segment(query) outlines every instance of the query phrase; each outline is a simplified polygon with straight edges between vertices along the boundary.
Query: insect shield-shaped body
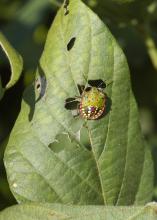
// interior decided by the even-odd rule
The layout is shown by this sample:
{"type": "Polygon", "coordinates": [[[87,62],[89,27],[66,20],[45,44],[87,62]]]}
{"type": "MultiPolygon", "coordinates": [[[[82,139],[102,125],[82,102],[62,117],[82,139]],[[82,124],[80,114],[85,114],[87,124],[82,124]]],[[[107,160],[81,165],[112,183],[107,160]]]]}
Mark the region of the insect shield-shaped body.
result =
{"type": "Polygon", "coordinates": [[[88,85],[87,87],[78,85],[78,88],[80,92],[80,97],[76,96],[78,97],[67,98],[65,101],[65,108],[69,110],[73,110],[75,109],[77,110],[77,114],[75,116],[79,115],[83,118],[88,120],[92,120],[99,119],[106,111],[107,100],[107,96],[104,92],[104,87],[105,89],[106,85],[103,80],[99,79],[100,80],[90,80],[88,81],[88,85]]]}
{"type": "Polygon", "coordinates": [[[106,95],[103,91],[102,89],[95,87],[87,87],[82,94],[82,98],[81,99],[79,111],[81,116],[86,119],[91,120],[97,119],[101,117],[105,111],[106,105],[107,96],[106,95]]]}

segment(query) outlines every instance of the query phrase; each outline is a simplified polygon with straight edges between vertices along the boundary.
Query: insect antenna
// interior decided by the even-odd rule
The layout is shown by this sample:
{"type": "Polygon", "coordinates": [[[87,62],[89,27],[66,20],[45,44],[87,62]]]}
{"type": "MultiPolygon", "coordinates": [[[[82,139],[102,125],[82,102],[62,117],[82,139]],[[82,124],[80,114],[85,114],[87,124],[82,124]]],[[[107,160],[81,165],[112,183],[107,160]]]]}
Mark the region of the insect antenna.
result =
{"type": "MultiPolygon", "coordinates": [[[[106,85],[106,87],[113,83],[113,80],[110,80],[106,85]]],[[[106,79],[106,81],[107,81],[107,80],[106,79]]]]}

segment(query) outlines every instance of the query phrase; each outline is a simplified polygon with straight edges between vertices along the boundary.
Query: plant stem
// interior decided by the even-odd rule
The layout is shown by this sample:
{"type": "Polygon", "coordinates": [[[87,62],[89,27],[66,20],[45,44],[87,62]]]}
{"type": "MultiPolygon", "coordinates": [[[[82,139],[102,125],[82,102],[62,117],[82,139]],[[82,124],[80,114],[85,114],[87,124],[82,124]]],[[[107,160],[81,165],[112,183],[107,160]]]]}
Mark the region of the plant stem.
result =
{"type": "Polygon", "coordinates": [[[141,29],[141,25],[139,29],[138,27],[138,30],[144,41],[144,43],[147,49],[147,51],[153,66],[157,72],[157,47],[154,40],[150,30],[150,26],[149,25],[145,25],[144,27],[143,25],[141,29]]]}
{"type": "Polygon", "coordinates": [[[148,53],[150,57],[152,63],[155,69],[157,70],[157,48],[155,44],[154,40],[151,36],[147,36],[145,39],[145,44],[147,48],[148,53]]]}

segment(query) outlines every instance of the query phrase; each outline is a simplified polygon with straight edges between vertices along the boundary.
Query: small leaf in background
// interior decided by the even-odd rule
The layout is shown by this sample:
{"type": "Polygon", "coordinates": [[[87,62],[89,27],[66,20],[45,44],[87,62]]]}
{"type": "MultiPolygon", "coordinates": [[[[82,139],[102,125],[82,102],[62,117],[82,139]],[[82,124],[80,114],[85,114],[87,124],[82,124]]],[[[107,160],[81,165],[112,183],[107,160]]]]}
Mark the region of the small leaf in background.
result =
{"type": "MultiPolygon", "coordinates": [[[[36,66],[42,50],[43,44],[45,40],[45,36],[47,33],[47,29],[46,24],[41,23],[43,22],[43,21],[48,19],[47,16],[51,11],[53,17],[55,13],[53,7],[51,7],[51,4],[49,0],[41,1],[43,0],[36,0],[32,1],[23,1],[23,2],[14,15],[14,19],[13,19],[6,25],[2,27],[3,32],[9,41],[15,46],[22,56],[25,62],[25,70],[29,71],[34,70],[36,66]],[[40,40],[36,39],[40,37],[40,40]]],[[[33,79],[34,74],[33,72],[32,74],[31,73],[33,79]]]]}
{"type": "MultiPolygon", "coordinates": [[[[10,44],[1,32],[0,33],[0,45],[8,59],[10,64],[11,72],[11,76],[9,81],[5,87],[4,90],[8,89],[14,85],[15,85],[15,84],[18,80],[20,78],[23,66],[23,62],[21,57],[18,53],[10,44]]],[[[1,88],[1,84],[0,86],[1,88]]]]}
{"type": "Polygon", "coordinates": [[[0,213],[0,220],[56,220],[116,220],[153,220],[157,218],[157,212],[156,214],[157,204],[155,203],[151,203],[143,207],[141,206],[133,207],[135,206],[129,207],[115,207],[107,206],[109,207],[99,206],[76,206],[68,205],[50,204],[46,204],[26,203],[28,204],[21,205],[17,205],[6,209],[0,213]]]}
{"type": "Polygon", "coordinates": [[[13,18],[16,12],[21,4],[21,2],[20,1],[16,1],[12,0],[14,1],[9,1],[9,5],[8,2],[4,1],[0,1],[0,17],[1,21],[8,21],[13,18]]]}
{"type": "Polygon", "coordinates": [[[48,34],[46,44],[37,70],[35,83],[26,90],[23,99],[21,112],[12,131],[8,145],[5,154],[5,165],[10,186],[13,193],[18,202],[32,201],[69,204],[78,204],[85,205],[89,204],[122,205],[143,204],[151,200],[153,187],[153,169],[152,160],[149,149],[144,142],[139,123],[138,112],[135,100],[131,89],[129,71],[126,59],[122,51],[108,29],[98,17],[85,5],[80,1],[71,0],[61,7],[48,34]],[[74,118],[71,112],[64,109],[65,99],[79,95],[78,85],[86,85],[88,80],[96,80],[113,81],[105,90],[110,100],[110,108],[107,114],[100,119],[86,122],[79,117],[74,118]],[[85,137],[82,138],[81,132],[85,128],[85,137]],[[73,38],[75,41],[71,44],[73,38]]]}

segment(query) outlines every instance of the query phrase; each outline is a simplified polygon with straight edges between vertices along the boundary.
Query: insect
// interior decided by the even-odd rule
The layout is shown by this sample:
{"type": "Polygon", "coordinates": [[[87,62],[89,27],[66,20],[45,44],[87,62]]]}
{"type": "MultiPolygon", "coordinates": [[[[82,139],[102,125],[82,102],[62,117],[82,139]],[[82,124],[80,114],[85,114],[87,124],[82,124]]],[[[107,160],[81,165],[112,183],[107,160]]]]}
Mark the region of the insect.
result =
{"type": "Polygon", "coordinates": [[[79,115],[83,118],[89,120],[94,120],[98,119],[103,116],[106,112],[107,100],[107,96],[104,90],[106,87],[106,85],[104,81],[100,79],[96,80],[88,80],[88,85],[87,87],[78,85],[79,93],[80,91],[80,96],[76,96],[72,98],[67,98],[65,101],[65,108],[69,110],[77,110],[77,114],[75,116],[79,115]]]}

